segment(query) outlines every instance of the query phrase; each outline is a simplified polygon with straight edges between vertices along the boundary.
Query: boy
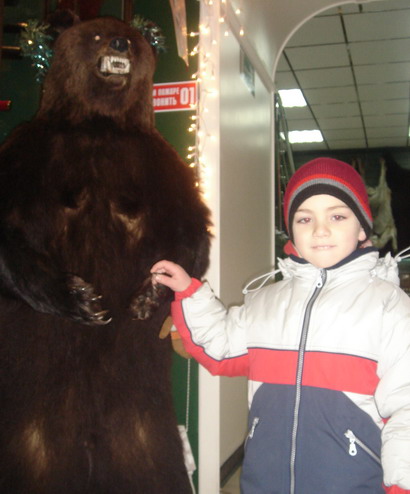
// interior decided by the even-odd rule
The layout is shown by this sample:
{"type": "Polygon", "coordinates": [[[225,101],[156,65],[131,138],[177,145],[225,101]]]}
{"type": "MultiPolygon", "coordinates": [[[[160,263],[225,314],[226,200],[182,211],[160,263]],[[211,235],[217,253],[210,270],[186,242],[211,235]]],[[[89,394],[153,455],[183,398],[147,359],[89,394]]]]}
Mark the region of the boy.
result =
{"type": "Polygon", "coordinates": [[[363,247],[371,232],[372,219],[365,186],[359,174],[347,164],[330,158],[318,158],[299,168],[289,182],[284,199],[285,221],[290,239],[286,249],[291,257],[278,261],[284,280],[246,294],[244,306],[227,309],[214,296],[208,284],[190,278],[182,268],[168,261],[161,261],[152,267],[153,282],[165,284],[176,292],[172,310],[174,321],[188,351],[213,374],[232,376],[245,375],[249,378],[249,432],[246,440],[240,492],[247,494],[375,494],[407,492],[410,487],[410,299],[398,286],[397,263],[389,256],[380,260],[374,247],[363,247]]]}

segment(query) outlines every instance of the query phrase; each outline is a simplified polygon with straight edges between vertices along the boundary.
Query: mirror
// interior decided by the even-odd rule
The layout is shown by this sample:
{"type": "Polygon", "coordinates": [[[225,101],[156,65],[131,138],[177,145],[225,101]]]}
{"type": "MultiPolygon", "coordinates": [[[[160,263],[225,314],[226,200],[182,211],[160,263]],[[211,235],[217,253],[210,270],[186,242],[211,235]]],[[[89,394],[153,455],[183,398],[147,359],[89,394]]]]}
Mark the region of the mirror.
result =
{"type": "Polygon", "coordinates": [[[318,156],[330,156],[351,163],[360,171],[365,179],[373,205],[375,224],[378,228],[375,243],[381,250],[392,250],[396,253],[410,245],[410,201],[407,194],[410,188],[409,108],[410,70],[410,3],[406,0],[387,0],[358,4],[349,4],[327,10],[308,21],[292,36],[281,55],[276,74],[276,86],[278,90],[299,88],[307,102],[305,107],[283,108],[289,131],[318,129],[323,137],[323,142],[290,144],[295,167],[318,156]]]}

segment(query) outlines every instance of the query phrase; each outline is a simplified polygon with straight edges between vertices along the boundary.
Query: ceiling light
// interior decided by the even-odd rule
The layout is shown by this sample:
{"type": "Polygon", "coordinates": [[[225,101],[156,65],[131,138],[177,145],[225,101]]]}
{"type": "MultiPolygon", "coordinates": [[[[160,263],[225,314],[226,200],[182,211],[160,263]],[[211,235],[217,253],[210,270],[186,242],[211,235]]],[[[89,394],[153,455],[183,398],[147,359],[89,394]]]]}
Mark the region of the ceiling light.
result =
{"type": "Polygon", "coordinates": [[[287,108],[296,107],[303,107],[308,106],[302,92],[300,89],[291,89],[287,90],[278,90],[282,102],[282,106],[287,108]]]}
{"type": "Polygon", "coordinates": [[[322,133],[318,130],[305,130],[301,131],[292,131],[288,132],[288,138],[290,143],[304,143],[323,142],[323,138],[322,133]]]}

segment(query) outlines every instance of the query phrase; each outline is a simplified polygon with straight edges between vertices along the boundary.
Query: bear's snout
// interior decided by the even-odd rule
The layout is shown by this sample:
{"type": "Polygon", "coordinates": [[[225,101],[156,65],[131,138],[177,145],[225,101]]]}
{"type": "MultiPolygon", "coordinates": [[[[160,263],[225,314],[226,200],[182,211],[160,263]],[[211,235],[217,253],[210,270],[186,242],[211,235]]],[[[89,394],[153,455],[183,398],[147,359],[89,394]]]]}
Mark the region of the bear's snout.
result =
{"type": "Polygon", "coordinates": [[[110,43],[110,48],[111,48],[122,53],[123,52],[127,51],[129,43],[129,41],[125,38],[119,37],[115,37],[110,43]]]}

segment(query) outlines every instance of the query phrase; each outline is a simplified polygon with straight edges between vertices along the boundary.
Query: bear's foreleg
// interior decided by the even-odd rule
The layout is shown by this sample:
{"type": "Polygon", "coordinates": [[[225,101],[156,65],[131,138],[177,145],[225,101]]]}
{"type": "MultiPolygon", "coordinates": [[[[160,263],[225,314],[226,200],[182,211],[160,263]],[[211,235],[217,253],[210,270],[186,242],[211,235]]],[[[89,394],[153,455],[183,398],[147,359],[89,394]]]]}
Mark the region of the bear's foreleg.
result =
{"type": "Polygon", "coordinates": [[[41,312],[69,318],[85,324],[105,324],[109,322],[106,311],[102,310],[100,297],[96,295],[92,286],[77,276],[64,272],[58,268],[51,257],[36,251],[27,241],[21,231],[7,226],[0,226],[0,292],[4,295],[23,300],[35,310],[41,312]]]}

